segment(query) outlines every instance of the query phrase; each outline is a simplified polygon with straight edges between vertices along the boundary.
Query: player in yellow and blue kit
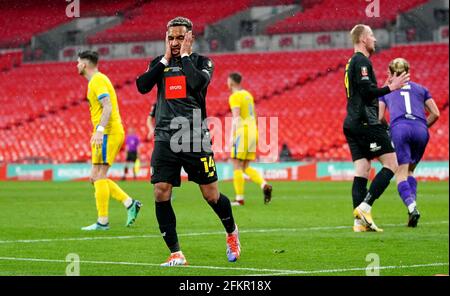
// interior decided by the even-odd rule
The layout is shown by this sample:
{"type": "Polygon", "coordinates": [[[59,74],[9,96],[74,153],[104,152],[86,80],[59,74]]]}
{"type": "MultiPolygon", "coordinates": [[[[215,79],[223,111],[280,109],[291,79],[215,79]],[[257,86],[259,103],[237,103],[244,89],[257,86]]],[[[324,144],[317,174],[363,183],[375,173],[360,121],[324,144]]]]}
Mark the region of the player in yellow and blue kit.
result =
{"type": "Polygon", "coordinates": [[[236,196],[236,198],[232,205],[244,205],[244,188],[245,182],[244,177],[244,173],[263,190],[265,204],[270,202],[272,194],[272,186],[266,182],[257,170],[249,166],[250,161],[256,160],[256,154],[258,137],[258,133],[255,110],[254,99],[252,95],[241,87],[242,76],[238,73],[231,73],[228,77],[227,84],[229,89],[232,93],[229,98],[229,103],[232,113],[233,118],[232,131],[232,143],[231,156],[234,168],[233,180],[236,196]]]}
{"type": "Polygon", "coordinates": [[[91,51],[85,51],[79,54],[77,67],[79,74],[89,80],[87,97],[91,116],[91,120],[94,128],[91,139],[92,151],[92,164],[91,181],[95,188],[95,195],[98,214],[98,218],[97,222],[89,226],[81,228],[84,230],[109,230],[108,209],[110,196],[119,201],[127,208],[128,215],[126,225],[129,226],[134,223],[141,206],[140,202],[131,198],[114,182],[106,177],[109,168],[113,163],[124,142],[124,132],[119,111],[116,93],[112,84],[108,77],[99,71],[97,66],[98,62],[98,53],[91,51]]]}

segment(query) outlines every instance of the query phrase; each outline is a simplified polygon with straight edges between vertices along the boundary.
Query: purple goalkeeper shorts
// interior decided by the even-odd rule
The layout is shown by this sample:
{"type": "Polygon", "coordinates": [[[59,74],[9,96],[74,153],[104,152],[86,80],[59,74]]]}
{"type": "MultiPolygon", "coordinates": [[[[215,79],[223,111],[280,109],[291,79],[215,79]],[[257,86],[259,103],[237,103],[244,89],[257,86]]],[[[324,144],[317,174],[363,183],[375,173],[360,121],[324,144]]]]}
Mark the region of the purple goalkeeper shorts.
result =
{"type": "Polygon", "coordinates": [[[418,123],[409,121],[403,121],[398,123],[391,127],[391,137],[394,144],[399,165],[408,164],[417,164],[421,159],[425,151],[426,146],[429,140],[429,135],[427,126],[422,123],[418,123]]]}

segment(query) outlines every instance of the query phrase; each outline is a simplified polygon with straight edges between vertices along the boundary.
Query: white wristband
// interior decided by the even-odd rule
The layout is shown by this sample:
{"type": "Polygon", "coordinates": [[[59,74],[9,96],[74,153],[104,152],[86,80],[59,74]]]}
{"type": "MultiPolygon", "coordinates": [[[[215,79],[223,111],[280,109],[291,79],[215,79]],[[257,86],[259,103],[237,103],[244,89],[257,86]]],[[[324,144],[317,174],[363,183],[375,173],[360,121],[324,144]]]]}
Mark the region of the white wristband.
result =
{"type": "Polygon", "coordinates": [[[168,61],[165,57],[161,57],[163,58],[159,61],[165,66],[168,66],[169,62],[168,61]]]}
{"type": "Polygon", "coordinates": [[[181,58],[185,57],[189,57],[189,54],[185,53],[181,55],[181,58]]]}
{"type": "Polygon", "coordinates": [[[97,125],[96,131],[100,132],[104,132],[105,128],[104,127],[99,125],[98,127],[97,125]]]}

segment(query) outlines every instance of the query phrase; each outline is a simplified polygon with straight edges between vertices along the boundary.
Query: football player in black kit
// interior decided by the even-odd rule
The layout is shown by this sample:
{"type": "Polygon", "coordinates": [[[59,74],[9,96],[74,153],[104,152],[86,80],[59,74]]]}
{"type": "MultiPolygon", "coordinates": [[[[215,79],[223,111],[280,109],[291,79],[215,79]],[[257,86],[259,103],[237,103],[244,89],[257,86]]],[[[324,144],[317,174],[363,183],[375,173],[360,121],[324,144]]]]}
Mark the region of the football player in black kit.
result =
{"type": "Polygon", "coordinates": [[[357,232],[372,231],[383,231],[375,225],[370,211],[374,202],[387,188],[398,167],[395,151],[386,127],[382,125],[378,118],[378,97],[385,95],[404,86],[409,79],[409,74],[404,73],[399,76],[389,77],[382,88],[378,88],[376,78],[369,56],[375,52],[376,39],[370,27],[360,24],[354,27],[351,32],[352,41],[354,45],[355,52],[346,65],[345,74],[345,85],[347,97],[347,115],[344,122],[343,130],[349,146],[355,170],[355,174],[352,188],[354,223],[353,230],[357,232]],[[372,159],[378,158],[384,167],[377,174],[367,191],[367,185],[372,159]]]}
{"type": "Polygon", "coordinates": [[[229,262],[235,262],[240,257],[240,246],[238,230],[233,218],[231,206],[229,199],[219,192],[216,168],[211,147],[211,139],[206,125],[198,126],[197,122],[206,120],[206,93],[213,74],[213,64],[210,59],[192,52],[193,38],[191,21],[183,17],[177,17],[168,22],[166,36],[166,49],[165,54],[154,59],[146,72],[137,78],[136,84],[140,93],[147,94],[156,84],[158,89],[156,107],[155,144],[151,161],[152,172],[151,181],[154,186],[155,208],[160,230],[171,254],[163,266],[186,265],[187,261],[180,248],[176,230],[176,219],[170,199],[173,186],[180,187],[180,175],[182,166],[188,175],[188,179],[198,184],[204,198],[219,217],[226,231],[226,251],[229,262]]]}

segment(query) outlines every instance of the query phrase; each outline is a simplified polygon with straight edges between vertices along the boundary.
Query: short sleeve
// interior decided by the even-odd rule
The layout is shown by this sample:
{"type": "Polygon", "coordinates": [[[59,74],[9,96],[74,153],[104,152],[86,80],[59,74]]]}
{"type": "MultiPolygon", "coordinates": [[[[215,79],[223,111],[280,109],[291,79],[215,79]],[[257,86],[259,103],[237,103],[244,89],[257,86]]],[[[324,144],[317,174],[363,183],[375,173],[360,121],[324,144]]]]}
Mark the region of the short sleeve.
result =
{"type": "Polygon", "coordinates": [[[378,98],[379,102],[383,102],[383,103],[387,104],[385,96],[382,96],[378,98]]]}
{"type": "Polygon", "coordinates": [[[92,85],[92,89],[94,92],[94,93],[98,100],[102,100],[104,97],[109,96],[109,92],[106,83],[98,76],[97,76],[93,78],[92,85]]]}
{"type": "Polygon", "coordinates": [[[233,94],[229,97],[229,104],[231,109],[238,108],[240,108],[241,102],[240,97],[237,93],[233,94]]]}
{"type": "Polygon", "coordinates": [[[432,97],[428,89],[424,87],[423,89],[424,91],[424,102],[432,98],[432,97]]]}

